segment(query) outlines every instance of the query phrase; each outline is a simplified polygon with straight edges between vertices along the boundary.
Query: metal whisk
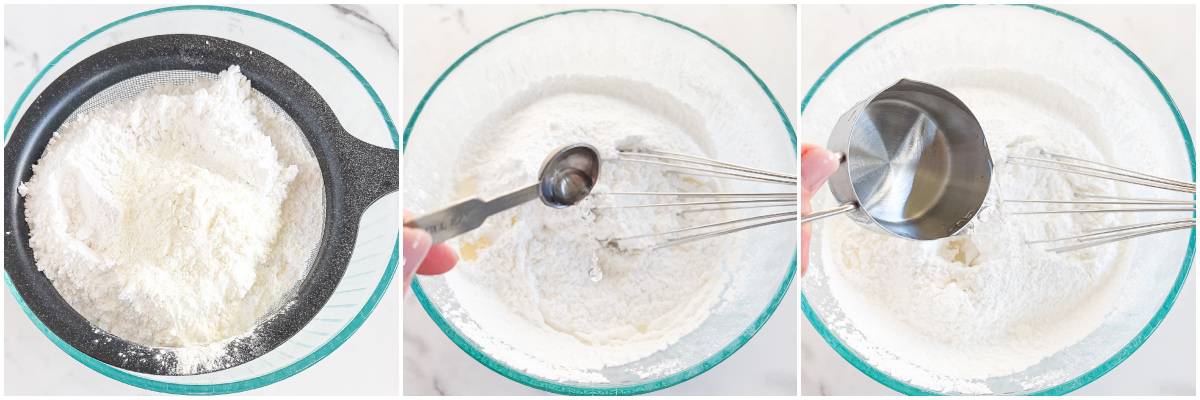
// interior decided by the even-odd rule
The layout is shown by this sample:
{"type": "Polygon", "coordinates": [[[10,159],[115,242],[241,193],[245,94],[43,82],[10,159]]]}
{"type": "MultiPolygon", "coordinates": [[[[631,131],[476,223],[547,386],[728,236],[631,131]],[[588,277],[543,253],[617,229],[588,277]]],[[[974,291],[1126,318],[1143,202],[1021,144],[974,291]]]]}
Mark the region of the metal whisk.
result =
{"type": "MultiPolygon", "coordinates": [[[[1196,183],[1160,177],[1111,165],[1069,156],[1042,151],[1037,157],[1009,156],[1009,164],[1044,169],[1176,192],[1196,194],[1196,183]]],[[[1159,198],[1126,197],[1097,193],[1075,193],[1076,200],[1047,200],[1031,199],[1003,200],[1009,203],[1055,205],[1072,207],[1065,209],[1017,211],[1014,215],[1068,214],[1073,213],[1188,212],[1194,213],[1196,209],[1194,200],[1183,200],[1159,198]]],[[[1192,216],[1187,217],[1110,227],[1087,229],[1078,234],[1066,237],[1029,240],[1029,244],[1055,244],[1049,251],[1065,252],[1148,235],[1196,227],[1196,219],[1192,216]]]]}
{"type": "Polygon", "coordinates": [[[752,210],[778,208],[783,210],[667,231],[605,239],[605,245],[621,250],[653,250],[733,233],[759,227],[797,220],[797,175],[778,173],[691,155],[649,150],[622,150],[615,161],[641,164],[649,167],[662,169],[664,174],[672,174],[759,182],[794,187],[787,191],[757,192],[629,192],[615,191],[592,194],[604,197],[623,197],[640,199],[642,203],[619,205],[603,205],[595,208],[599,212],[608,209],[631,208],[677,208],[681,214],[701,213],[731,210],[752,210]]]}

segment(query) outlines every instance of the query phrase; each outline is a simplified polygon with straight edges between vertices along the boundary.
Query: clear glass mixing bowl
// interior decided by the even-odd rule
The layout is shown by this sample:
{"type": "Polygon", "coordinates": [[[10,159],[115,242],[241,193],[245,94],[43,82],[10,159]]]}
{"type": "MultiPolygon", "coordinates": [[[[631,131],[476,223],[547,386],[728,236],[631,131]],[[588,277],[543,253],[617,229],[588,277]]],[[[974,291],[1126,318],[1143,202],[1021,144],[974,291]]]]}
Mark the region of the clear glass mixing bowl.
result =
{"type": "MultiPolygon", "coordinates": [[[[651,15],[623,10],[573,10],[534,18],[504,30],[470,49],[442,74],[419,103],[405,131],[404,177],[405,207],[419,214],[453,202],[457,159],[468,137],[494,109],[532,84],[554,77],[620,77],[649,84],[671,95],[704,117],[704,129],[712,133],[709,157],[779,171],[795,171],[795,134],[782,108],[761,80],[735,55],[715,41],[683,25],[651,15]],[[718,81],[715,86],[696,85],[696,81],[718,81]]],[[[538,389],[567,394],[635,394],[657,390],[688,380],[721,362],[748,341],[768,319],[786,293],[796,269],[796,226],[790,223],[740,232],[754,247],[732,275],[720,302],[700,327],[671,346],[639,361],[599,371],[608,377],[620,377],[603,384],[554,380],[512,367],[502,356],[485,352],[478,343],[484,339],[464,332],[481,332],[461,327],[472,322],[442,277],[418,277],[411,287],[430,317],[453,342],[484,365],[513,380],[538,389]],[[641,377],[629,371],[655,371],[641,377]]]]}
{"type": "MultiPolygon", "coordinates": [[[[53,58],[23,91],[5,120],[5,140],[31,101],[59,76],[79,61],[107,47],[136,38],[164,34],[185,33],[209,35],[237,41],[265,52],[286,64],[302,76],[322,95],[347,131],[370,143],[397,148],[399,135],[381,100],[359,71],[329,45],[298,27],[273,17],[252,11],[220,6],[176,6],[145,11],[113,21],[79,39],[53,58]]],[[[148,375],[115,368],[90,357],[70,346],[48,329],[29,309],[6,275],[6,284],[27,316],[57,346],[74,358],[95,371],[127,384],[155,391],[184,394],[218,394],[255,389],[294,375],[329,355],[352,335],[372,312],[391,282],[398,261],[398,242],[399,198],[397,193],[382,197],[363,214],[351,260],[339,284],[326,304],[304,328],[283,344],[258,358],[232,368],[199,375],[175,376],[148,375]]]]}
{"type": "MultiPolygon", "coordinates": [[[[1121,106],[1141,110],[1134,119],[1088,127],[1105,133],[1111,143],[1108,162],[1170,178],[1195,181],[1195,158],[1192,139],[1181,114],[1157,78],[1131,50],[1097,27],[1068,14],[1042,6],[960,6],[946,5],[924,9],[900,18],[867,35],[844,53],[821,75],[802,100],[802,117],[806,127],[829,126],[852,104],[831,94],[848,93],[865,96],[891,82],[864,82],[863,78],[844,71],[894,67],[895,78],[904,77],[934,82],[952,91],[956,88],[976,88],[987,83],[971,78],[978,73],[1039,73],[1048,76],[1047,82],[1077,73],[1080,65],[1098,65],[1114,69],[1129,79],[1091,83],[1122,100],[1121,106]],[[987,26],[958,30],[946,38],[964,46],[953,54],[924,52],[913,37],[934,30],[947,21],[967,17],[988,20],[987,26]],[[1043,27],[1061,25],[1075,30],[1067,38],[1028,28],[1011,28],[1017,21],[1043,27]],[[901,63],[882,62],[896,58],[945,60],[938,68],[921,70],[901,63]],[[1075,49],[1047,56],[1030,50],[1044,46],[1049,40],[1069,41],[1075,49]],[[988,71],[956,71],[956,63],[965,59],[986,60],[995,68],[988,71]],[[999,46],[1028,52],[1029,56],[995,60],[989,51],[999,46]],[[1025,71],[1039,56],[1056,59],[1055,67],[1037,71],[1025,71]],[[1170,168],[1150,168],[1152,157],[1170,168]]],[[[1137,238],[1129,242],[1133,263],[1130,273],[1124,274],[1116,305],[1098,328],[1079,342],[1020,372],[979,382],[998,394],[1065,394],[1095,380],[1129,357],[1146,340],[1170,310],[1191,268],[1195,247],[1195,229],[1137,238]]],[[[864,343],[861,337],[843,337],[844,332],[860,335],[831,291],[828,276],[822,270],[830,263],[822,251],[821,223],[813,226],[812,265],[802,283],[802,311],[825,341],[856,368],[882,384],[905,394],[936,394],[943,391],[911,383],[869,360],[887,356],[886,351],[864,343]]],[[[806,143],[826,143],[829,133],[807,128],[803,133],[806,143]]],[[[1010,86],[991,89],[1022,95],[1022,89],[1010,86]]],[[[1041,96],[1050,105],[1071,99],[1041,96]]],[[[1163,219],[1143,212],[1138,222],[1163,219]]]]}

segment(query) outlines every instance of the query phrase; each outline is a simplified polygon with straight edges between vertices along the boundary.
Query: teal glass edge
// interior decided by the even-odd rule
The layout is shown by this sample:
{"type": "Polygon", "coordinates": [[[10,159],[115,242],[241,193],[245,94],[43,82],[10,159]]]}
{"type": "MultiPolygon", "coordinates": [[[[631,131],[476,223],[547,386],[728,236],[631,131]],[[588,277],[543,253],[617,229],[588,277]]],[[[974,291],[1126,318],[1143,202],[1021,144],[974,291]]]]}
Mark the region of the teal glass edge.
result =
{"type": "MultiPolygon", "coordinates": [[[[1113,369],[1136,351],[1149,337],[1162,321],[1173,305],[1189,273],[1195,251],[1196,231],[1193,227],[1179,273],[1164,303],[1147,324],[1129,343],[1099,366],[1075,378],[1049,388],[1031,393],[1029,395],[1060,395],[1069,393],[1097,379],[1113,369]]],[[[1084,20],[1064,12],[1049,7],[1033,4],[1015,4],[1010,6],[1030,8],[1069,20],[1097,34],[1118,48],[1136,64],[1152,82],[1172,113],[1183,138],[1191,167],[1192,181],[1196,181],[1196,160],[1192,138],[1184,120],[1172,98],[1158,78],[1136,54],[1113,36],[1084,20]]],[[[803,313],[821,336],[837,353],[857,369],[878,382],[903,394],[916,395],[938,395],[900,381],[875,368],[857,356],[835,337],[811,307],[802,290],[801,295],[801,308],[803,313]]],[[[888,23],[865,36],[840,55],[819,77],[803,98],[801,105],[801,115],[822,84],[840,65],[863,45],[881,33],[906,21],[939,10],[962,6],[962,4],[943,4],[916,11],[888,23]]]]}
{"type": "MultiPolygon", "coordinates": [[[[139,388],[173,394],[211,395],[239,392],[259,388],[287,378],[306,369],[333,352],[353,334],[373,311],[392,281],[399,260],[399,234],[397,233],[390,258],[380,282],[360,311],[337,335],[305,357],[289,365],[257,378],[234,382],[210,385],[199,385],[162,382],[138,376],[96,360],[72,347],[52,332],[34,315],[13,285],[9,276],[5,272],[5,283],[23,311],[35,325],[53,343],[73,358],[90,368],[108,377],[139,388]]],[[[70,45],[50,61],[21,93],[5,121],[4,136],[6,142],[20,108],[39,81],[63,58],[86,41],[107,30],[133,20],[157,14],[180,11],[206,11],[229,12],[263,20],[278,25],[296,33],[320,47],[337,60],[354,76],[369,94],[385,122],[394,146],[398,146],[399,139],[396,127],[377,93],[360,72],[333,48],[310,33],[296,26],[276,18],[257,12],[231,7],[208,5],[184,5],[153,9],[130,15],[109,23],[87,34],[70,45]]]]}
{"type": "MultiPolygon", "coordinates": [[[[437,311],[421,287],[419,277],[413,279],[411,285],[414,295],[437,326],[462,350],[490,369],[516,382],[538,389],[560,394],[577,395],[628,395],[641,394],[663,389],[686,381],[706,371],[729,357],[753,337],[771,316],[785,295],[793,280],[797,269],[797,253],[795,249],[785,278],[767,307],[757,319],[732,342],[720,351],[695,366],[652,382],[626,387],[594,388],[566,385],[542,380],[509,367],[478,350],[464,337],[459,334],[447,320],[437,311]]],[[[462,63],[481,48],[505,34],[537,21],[569,14],[595,12],[610,12],[632,14],[653,19],[682,29],[712,44],[733,60],[749,74],[763,91],[779,115],[787,131],[794,151],[796,150],[797,138],[794,128],[782,107],[767,86],[748,65],[731,51],[718,42],[691,28],[671,20],[654,15],[625,9],[577,9],[551,13],[523,21],[492,35],[470,49],[456,60],[439,76],[414,109],[413,114],[406,126],[403,137],[403,145],[405,149],[422,109],[443,81],[462,63]]]]}

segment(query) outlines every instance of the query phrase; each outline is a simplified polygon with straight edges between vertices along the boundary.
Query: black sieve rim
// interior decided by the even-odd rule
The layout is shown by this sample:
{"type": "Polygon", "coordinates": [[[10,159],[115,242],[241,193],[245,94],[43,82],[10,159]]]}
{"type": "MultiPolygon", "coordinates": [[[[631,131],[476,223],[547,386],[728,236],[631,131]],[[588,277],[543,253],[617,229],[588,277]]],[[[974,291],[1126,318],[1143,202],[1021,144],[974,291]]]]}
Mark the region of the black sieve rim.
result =
{"type": "Polygon", "coordinates": [[[31,103],[18,122],[4,151],[5,181],[4,191],[5,269],[13,285],[37,318],[63,341],[87,355],[109,365],[134,372],[155,375],[192,375],[214,372],[246,363],[281,345],[306,326],[329,299],[347,268],[363,211],[377,199],[399,189],[399,151],[369,145],[346,132],[327,103],[299,74],[266,53],[234,41],[205,35],[175,34],[144,37],[114,45],[82,60],[56,79],[31,103]],[[218,365],[200,365],[190,371],[177,370],[179,361],[170,349],[146,346],[119,338],[92,325],[64,300],[46,276],[37,270],[29,243],[29,227],[24,218],[24,202],[16,188],[32,176],[32,166],[40,157],[53,134],[75,110],[104,89],[139,75],[169,70],[192,70],[216,74],[237,64],[256,90],[281,108],[303,133],[321,169],[325,208],[322,234],[310,268],[296,288],[289,303],[257,325],[253,335],[231,339],[226,345],[226,355],[218,365]]]}

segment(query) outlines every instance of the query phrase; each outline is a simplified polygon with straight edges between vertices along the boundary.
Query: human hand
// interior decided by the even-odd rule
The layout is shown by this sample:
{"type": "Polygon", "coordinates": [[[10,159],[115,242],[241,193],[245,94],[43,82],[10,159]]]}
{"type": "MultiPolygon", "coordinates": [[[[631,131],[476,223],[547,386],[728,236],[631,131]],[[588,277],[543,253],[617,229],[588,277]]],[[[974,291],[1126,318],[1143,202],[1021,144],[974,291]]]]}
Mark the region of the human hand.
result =
{"type": "MultiPolygon", "coordinates": [[[[431,236],[423,230],[405,227],[403,233],[404,290],[407,292],[414,274],[431,275],[443,274],[453,268],[459,258],[452,248],[443,243],[433,245],[431,236]]],[[[405,223],[410,219],[409,213],[405,212],[405,223]]]]}
{"type": "MultiPolygon", "coordinates": [[[[810,199],[839,167],[839,160],[837,154],[829,151],[822,147],[816,145],[802,144],[801,155],[801,215],[805,215],[811,212],[810,199]]],[[[811,234],[810,227],[806,224],[801,224],[801,277],[805,274],[808,263],[809,243],[811,234]]]]}

